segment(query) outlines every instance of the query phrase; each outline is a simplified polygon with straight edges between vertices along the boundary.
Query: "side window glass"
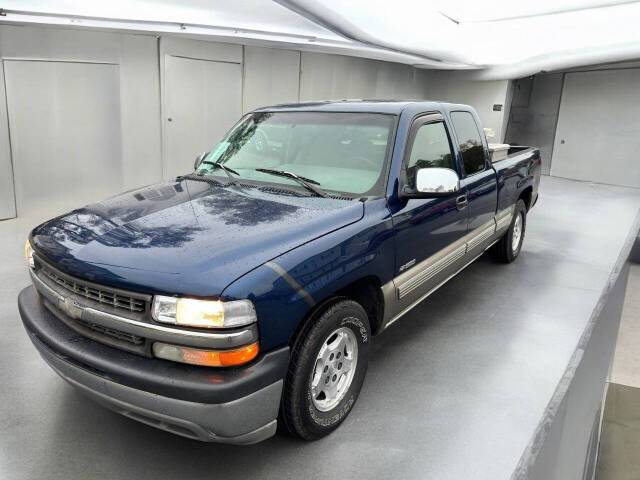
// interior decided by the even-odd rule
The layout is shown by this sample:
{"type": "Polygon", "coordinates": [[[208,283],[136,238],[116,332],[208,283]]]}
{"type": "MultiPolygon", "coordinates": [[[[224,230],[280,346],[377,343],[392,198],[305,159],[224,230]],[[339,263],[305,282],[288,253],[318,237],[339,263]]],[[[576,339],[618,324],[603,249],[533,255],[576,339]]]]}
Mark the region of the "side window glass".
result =
{"type": "Polygon", "coordinates": [[[407,180],[410,187],[415,189],[415,183],[416,173],[418,169],[435,167],[455,169],[449,139],[444,123],[439,122],[422,125],[417,131],[414,139],[407,167],[407,180]]]}
{"type": "Polygon", "coordinates": [[[451,116],[456,135],[459,142],[459,148],[462,154],[464,167],[466,175],[470,175],[474,173],[482,171],[485,167],[485,159],[483,146],[479,131],[471,113],[467,112],[452,112],[451,116]]]}

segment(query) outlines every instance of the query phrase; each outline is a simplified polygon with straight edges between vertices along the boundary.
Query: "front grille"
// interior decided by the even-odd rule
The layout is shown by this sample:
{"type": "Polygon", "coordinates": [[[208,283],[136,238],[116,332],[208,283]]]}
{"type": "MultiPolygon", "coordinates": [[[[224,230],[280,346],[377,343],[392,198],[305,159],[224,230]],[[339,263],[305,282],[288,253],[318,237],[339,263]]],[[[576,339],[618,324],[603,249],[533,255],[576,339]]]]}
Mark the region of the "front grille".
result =
{"type": "Polygon", "coordinates": [[[45,264],[41,264],[40,271],[43,275],[68,291],[80,296],[117,308],[133,312],[141,313],[145,312],[146,306],[145,300],[121,293],[102,286],[98,286],[79,280],[55,270],[45,264]]]}
{"type": "Polygon", "coordinates": [[[77,278],[59,270],[39,255],[34,255],[35,270],[32,274],[35,285],[43,297],[44,304],[58,319],[77,332],[91,339],[116,348],[148,357],[151,356],[149,341],[144,337],[105,325],[99,320],[101,312],[121,318],[142,321],[146,321],[151,299],[150,295],[123,290],[94,283],[87,280],[77,278]],[[80,305],[74,309],[76,302],[80,305]],[[70,305],[67,300],[73,301],[70,305]]]}

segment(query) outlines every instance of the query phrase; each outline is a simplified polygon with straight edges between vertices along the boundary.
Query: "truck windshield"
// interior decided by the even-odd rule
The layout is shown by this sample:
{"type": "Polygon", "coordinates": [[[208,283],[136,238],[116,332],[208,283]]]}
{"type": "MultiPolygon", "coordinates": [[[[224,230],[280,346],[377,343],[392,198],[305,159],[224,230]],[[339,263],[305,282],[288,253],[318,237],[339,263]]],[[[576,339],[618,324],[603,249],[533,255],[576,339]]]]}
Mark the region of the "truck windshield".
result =
{"type": "Polygon", "coordinates": [[[309,181],[323,191],[331,191],[357,195],[380,195],[384,185],[386,159],[395,117],[391,115],[368,113],[306,112],[263,112],[251,114],[243,118],[205,158],[196,171],[198,175],[226,177],[226,172],[218,166],[223,164],[235,179],[251,181],[273,183],[300,187],[300,183],[291,177],[269,173],[268,169],[289,172],[309,181]]]}

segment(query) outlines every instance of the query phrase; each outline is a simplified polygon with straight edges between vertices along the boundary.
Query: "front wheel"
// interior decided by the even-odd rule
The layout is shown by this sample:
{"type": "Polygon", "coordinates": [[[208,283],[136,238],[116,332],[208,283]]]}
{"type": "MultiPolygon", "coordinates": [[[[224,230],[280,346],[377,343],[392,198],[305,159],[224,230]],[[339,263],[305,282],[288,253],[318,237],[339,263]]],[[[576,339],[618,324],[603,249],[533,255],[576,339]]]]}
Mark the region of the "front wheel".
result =
{"type": "Polygon", "coordinates": [[[357,303],[350,300],[340,300],[329,307],[311,321],[302,332],[292,351],[289,370],[286,376],[280,413],[281,421],[290,433],[305,440],[312,440],[325,436],[339,426],[353,408],[363,383],[367,368],[369,347],[371,335],[369,322],[365,310],[357,303]]]}
{"type": "Polygon", "coordinates": [[[506,263],[510,263],[514,261],[520,253],[526,229],[526,217],[527,211],[523,200],[519,200],[516,204],[514,214],[509,228],[498,242],[490,250],[491,255],[497,260],[506,263]]]}

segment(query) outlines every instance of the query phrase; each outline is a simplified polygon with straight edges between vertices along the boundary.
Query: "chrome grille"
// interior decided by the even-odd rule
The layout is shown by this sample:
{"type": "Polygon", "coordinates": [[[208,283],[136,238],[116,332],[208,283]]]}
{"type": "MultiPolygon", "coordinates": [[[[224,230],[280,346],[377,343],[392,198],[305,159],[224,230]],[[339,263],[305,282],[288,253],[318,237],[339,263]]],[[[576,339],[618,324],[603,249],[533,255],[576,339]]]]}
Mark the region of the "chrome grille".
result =
{"type": "Polygon", "coordinates": [[[132,312],[145,313],[146,303],[143,299],[135,298],[131,296],[125,295],[101,286],[99,287],[82,281],[53,270],[46,265],[41,263],[40,271],[43,275],[68,291],[103,304],[132,312]]]}

